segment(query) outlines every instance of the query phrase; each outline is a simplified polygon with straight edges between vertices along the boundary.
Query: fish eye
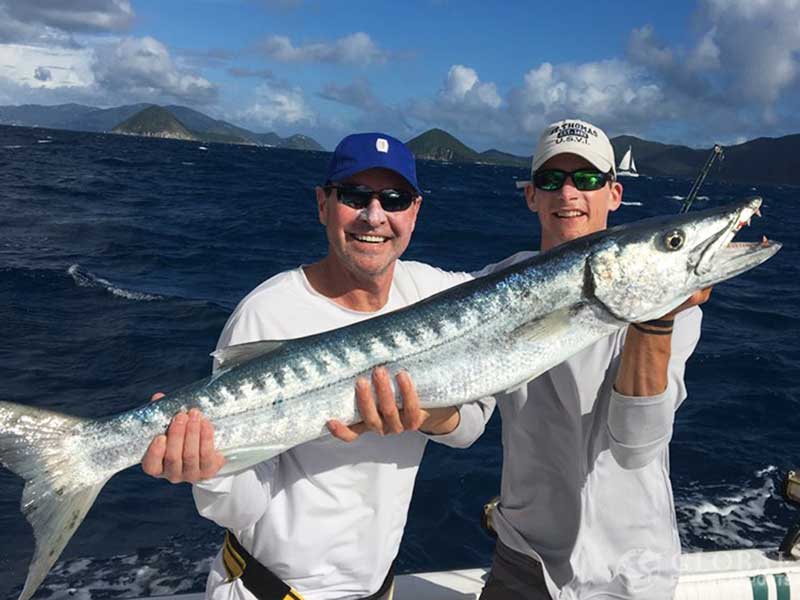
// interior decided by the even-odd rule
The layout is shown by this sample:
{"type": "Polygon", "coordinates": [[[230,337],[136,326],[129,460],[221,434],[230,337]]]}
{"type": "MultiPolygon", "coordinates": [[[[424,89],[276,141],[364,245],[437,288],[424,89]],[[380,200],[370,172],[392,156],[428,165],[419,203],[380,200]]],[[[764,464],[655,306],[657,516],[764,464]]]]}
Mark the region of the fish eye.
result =
{"type": "Polygon", "coordinates": [[[683,231],[679,230],[673,230],[666,234],[663,239],[664,244],[667,250],[671,251],[675,251],[680,249],[684,245],[685,241],[685,235],[683,231]]]}

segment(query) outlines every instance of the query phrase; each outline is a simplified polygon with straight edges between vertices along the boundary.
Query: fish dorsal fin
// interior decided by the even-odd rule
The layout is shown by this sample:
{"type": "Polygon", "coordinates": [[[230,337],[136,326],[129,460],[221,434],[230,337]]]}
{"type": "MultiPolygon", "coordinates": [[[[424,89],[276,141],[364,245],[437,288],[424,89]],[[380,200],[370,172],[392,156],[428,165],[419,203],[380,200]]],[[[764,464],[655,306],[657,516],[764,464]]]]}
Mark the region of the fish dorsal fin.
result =
{"type": "Polygon", "coordinates": [[[274,351],[284,344],[285,340],[265,340],[234,345],[219,349],[210,354],[217,362],[219,369],[229,369],[274,351]]]}

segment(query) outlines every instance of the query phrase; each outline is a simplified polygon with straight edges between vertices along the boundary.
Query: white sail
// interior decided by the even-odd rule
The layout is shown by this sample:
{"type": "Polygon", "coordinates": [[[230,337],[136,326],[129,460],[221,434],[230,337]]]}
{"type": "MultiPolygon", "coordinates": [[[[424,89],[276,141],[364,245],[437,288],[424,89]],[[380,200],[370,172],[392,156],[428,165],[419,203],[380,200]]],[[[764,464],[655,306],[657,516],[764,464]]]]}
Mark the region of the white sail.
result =
{"type": "Polygon", "coordinates": [[[618,165],[618,171],[626,171],[630,170],[630,167],[632,150],[631,146],[629,146],[618,165]]]}
{"type": "Polygon", "coordinates": [[[632,147],[629,146],[619,163],[617,170],[617,175],[621,176],[638,177],[638,174],[632,152],[632,147]]]}

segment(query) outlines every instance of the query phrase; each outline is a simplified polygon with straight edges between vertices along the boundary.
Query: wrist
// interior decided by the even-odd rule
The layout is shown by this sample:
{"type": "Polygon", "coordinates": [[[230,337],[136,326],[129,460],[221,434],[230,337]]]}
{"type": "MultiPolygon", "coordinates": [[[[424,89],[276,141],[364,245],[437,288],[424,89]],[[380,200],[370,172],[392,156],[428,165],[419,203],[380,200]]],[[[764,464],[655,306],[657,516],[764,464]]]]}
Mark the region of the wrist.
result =
{"type": "Polygon", "coordinates": [[[672,335],[674,324],[674,316],[668,316],[657,319],[631,324],[635,330],[647,335],[672,335]]]}
{"type": "Polygon", "coordinates": [[[449,407],[440,409],[432,409],[429,416],[420,428],[421,432],[428,435],[444,435],[454,432],[460,423],[460,410],[456,407],[449,407]]]}

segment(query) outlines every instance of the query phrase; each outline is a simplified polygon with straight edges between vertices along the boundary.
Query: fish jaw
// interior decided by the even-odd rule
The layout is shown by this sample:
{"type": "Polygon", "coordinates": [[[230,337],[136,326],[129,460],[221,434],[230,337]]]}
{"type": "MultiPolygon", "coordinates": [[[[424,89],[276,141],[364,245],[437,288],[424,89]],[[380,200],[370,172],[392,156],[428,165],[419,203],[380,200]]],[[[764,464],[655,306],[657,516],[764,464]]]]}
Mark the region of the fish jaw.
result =
{"type": "Polygon", "coordinates": [[[732,242],[734,236],[743,228],[750,225],[753,216],[761,216],[760,209],[763,199],[756,197],[747,201],[739,210],[731,215],[727,224],[716,240],[709,244],[702,253],[695,268],[698,284],[705,288],[740,274],[768,260],[783,247],[781,243],[763,237],[760,242],[732,242]]]}
{"type": "Polygon", "coordinates": [[[600,237],[588,260],[587,280],[596,301],[615,318],[629,322],[637,322],[659,317],[680,305],[693,293],[744,272],[767,260],[780,249],[781,244],[765,239],[760,243],[730,244],[733,237],[756,215],[760,216],[761,198],[751,198],[725,206],[671,217],[647,219],[632,226],[607,230],[605,235],[600,237]]]}

